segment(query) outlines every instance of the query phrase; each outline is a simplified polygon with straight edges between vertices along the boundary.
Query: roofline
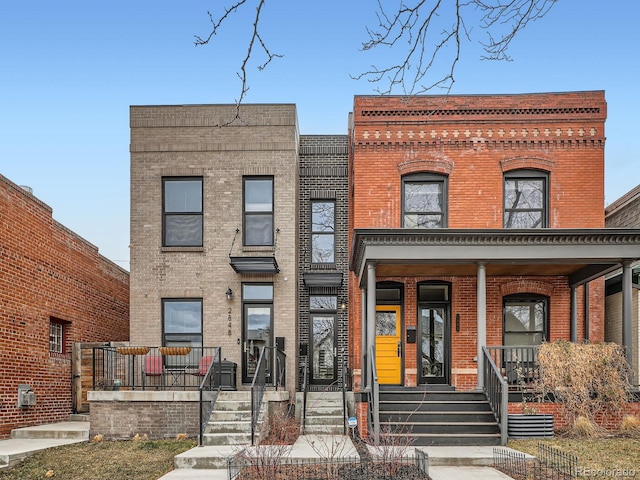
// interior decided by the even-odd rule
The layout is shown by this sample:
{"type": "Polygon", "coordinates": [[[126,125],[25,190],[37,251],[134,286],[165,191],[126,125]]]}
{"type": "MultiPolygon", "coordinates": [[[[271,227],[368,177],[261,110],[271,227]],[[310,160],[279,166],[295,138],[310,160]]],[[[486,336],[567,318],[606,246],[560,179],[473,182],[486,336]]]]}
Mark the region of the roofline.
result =
{"type": "Polygon", "coordinates": [[[640,184],[635,187],[617,199],[612,203],[605,208],[605,217],[611,215],[631,202],[637,197],[640,196],[640,184]]]}

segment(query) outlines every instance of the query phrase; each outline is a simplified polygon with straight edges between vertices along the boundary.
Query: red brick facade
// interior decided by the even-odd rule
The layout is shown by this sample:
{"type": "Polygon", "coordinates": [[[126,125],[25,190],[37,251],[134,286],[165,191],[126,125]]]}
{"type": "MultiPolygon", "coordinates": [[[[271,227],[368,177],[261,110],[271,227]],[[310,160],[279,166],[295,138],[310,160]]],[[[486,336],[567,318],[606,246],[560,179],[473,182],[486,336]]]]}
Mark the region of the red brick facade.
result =
{"type": "Polygon", "coordinates": [[[6,437],[13,428],[28,426],[66,419],[72,411],[71,360],[73,342],[125,341],[129,336],[129,274],[100,255],[97,248],[53,220],[51,208],[4,177],[0,175],[0,350],[2,354],[0,361],[0,438],[6,437]],[[63,353],[51,353],[49,339],[50,320],[63,324],[63,353]],[[30,385],[37,397],[36,406],[17,407],[17,391],[20,384],[30,385]]]}
{"type": "MultiPolygon", "coordinates": [[[[502,229],[504,173],[522,169],[544,172],[548,177],[547,227],[551,229],[587,229],[604,227],[604,122],[607,114],[603,91],[556,94],[416,97],[408,99],[397,97],[355,97],[350,135],[352,148],[350,162],[350,236],[357,229],[401,229],[403,210],[402,177],[411,173],[439,173],[447,177],[447,229],[502,229]]],[[[394,281],[402,285],[403,343],[408,328],[417,324],[416,284],[426,280],[447,281],[451,286],[451,316],[459,315],[459,328],[451,328],[451,383],[460,389],[471,389],[477,386],[476,272],[449,274],[441,264],[434,275],[425,275],[424,270],[400,264],[378,271],[376,281],[394,281]]],[[[548,339],[569,338],[571,293],[567,275],[557,275],[551,266],[537,268],[528,266],[519,269],[493,268],[487,265],[486,345],[502,345],[503,297],[517,292],[548,296],[549,320],[548,339]]],[[[357,274],[350,273],[350,344],[357,385],[361,359],[361,326],[362,292],[357,274]]],[[[604,295],[602,278],[589,283],[589,340],[604,340],[604,295]]],[[[416,385],[417,345],[404,345],[402,385],[416,385]]],[[[577,290],[578,339],[584,339],[584,289],[581,285],[577,290]]]]}

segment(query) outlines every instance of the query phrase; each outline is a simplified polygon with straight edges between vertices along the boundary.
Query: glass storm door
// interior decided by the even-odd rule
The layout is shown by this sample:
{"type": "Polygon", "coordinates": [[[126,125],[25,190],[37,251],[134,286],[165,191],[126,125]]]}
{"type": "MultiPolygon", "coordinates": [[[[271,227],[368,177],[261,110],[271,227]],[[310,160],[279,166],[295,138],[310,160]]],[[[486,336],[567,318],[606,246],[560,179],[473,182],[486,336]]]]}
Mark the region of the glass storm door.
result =
{"type": "MultiPolygon", "coordinates": [[[[244,311],[243,345],[244,349],[242,371],[243,369],[243,383],[251,383],[253,379],[258,363],[260,355],[260,351],[262,347],[269,347],[273,345],[272,329],[273,314],[272,305],[244,304],[244,311]]],[[[266,361],[267,381],[269,382],[271,369],[270,360],[271,359],[270,350],[265,350],[265,357],[263,361],[266,361]]]]}
{"type": "Polygon", "coordinates": [[[376,367],[379,383],[397,385],[401,384],[401,364],[402,356],[401,331],[401,307],[393,305],[377,305],[376,310],[375,328],[376,330],[376,367]]]}
{"type": "Polygon", "coordinates": [[[337,364],[336,359],[335,336],[336,333],[335,326],[336,315],[326,314],[311,314],[312,330],[312,342],[313,348],[311,360],[311,379],[313,384],[330,384],[336,381],[337,375],[337,364]]]}
{"type": "Polygon", "coordinates": [[[448,338],[448,308],[445,306],[431,306],[427,305],[419,307],[420,337],[419,341],[420,355],[419,365],[420,369],[420,383],[435,383],[437,384],[448,383],[449,379],[448,350],[449,339],[448,338]]]}

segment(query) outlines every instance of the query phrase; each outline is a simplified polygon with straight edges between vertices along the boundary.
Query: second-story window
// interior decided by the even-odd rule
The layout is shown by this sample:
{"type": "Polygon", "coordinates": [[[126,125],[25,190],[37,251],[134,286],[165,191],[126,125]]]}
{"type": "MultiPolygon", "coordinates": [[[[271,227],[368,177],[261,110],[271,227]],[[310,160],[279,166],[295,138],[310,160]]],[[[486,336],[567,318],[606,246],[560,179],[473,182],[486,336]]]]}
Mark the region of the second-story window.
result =
{"type": "Polygon", "coordinates": [[[273,177],[246,177],[244,178],[243,239],[244,246],[272,246],[274,241],[274,208],[273,177]]]}
{"type": "Polygon", "coordinates": [[[543,228],[547,226],[547,175],[543,172],[531,170],[519,170],[506,173],[504,177],[504,228],[515,229],[543,228]]]}
{"type": "Polygon", "coordinates": [[[312,263],[335,263],[335,201],[313,201],[311,204],[311,227],[312,263]]]}
{"type": "Polygon", "coordinates": [[[198,247],[203,245],[203,202],[202,187],[203,183],[201,177],[176,177],[163,179],[163,246],[171,247],[178,246],[194,246],[198,247]]]}
{"type": "Polygon", "coordinates": [[[423,173],[403,176],[403,220],[402,224],[403,228],[445,228],[447,224],[447,207],[446,203],[447,193],[447,177],[442,175],[423,173]]]}

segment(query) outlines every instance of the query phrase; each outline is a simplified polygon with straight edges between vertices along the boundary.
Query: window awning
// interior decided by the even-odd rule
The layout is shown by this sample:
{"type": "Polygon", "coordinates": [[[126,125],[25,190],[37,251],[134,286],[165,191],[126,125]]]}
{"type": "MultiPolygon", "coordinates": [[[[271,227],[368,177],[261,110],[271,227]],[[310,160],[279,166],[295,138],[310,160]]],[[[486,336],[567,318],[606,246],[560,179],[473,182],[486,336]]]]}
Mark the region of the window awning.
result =
{"type": "Polygon", "coordinates": [[[230,257],[230,264],[236,273],[241,274],[274,274],[279,273],[279,266],[274,256],[258,257],[247,256],[243,257],[230,257]]]}
{"type": "Polygon", "coordinates": [[[304,272],[303,277],[304,283],[306,287],[338,287],[342,286],[343,278],[343,273],[310,272],[304,272]]]}

